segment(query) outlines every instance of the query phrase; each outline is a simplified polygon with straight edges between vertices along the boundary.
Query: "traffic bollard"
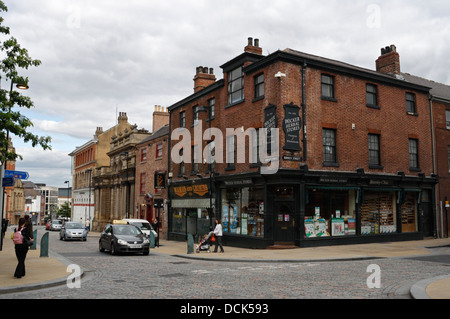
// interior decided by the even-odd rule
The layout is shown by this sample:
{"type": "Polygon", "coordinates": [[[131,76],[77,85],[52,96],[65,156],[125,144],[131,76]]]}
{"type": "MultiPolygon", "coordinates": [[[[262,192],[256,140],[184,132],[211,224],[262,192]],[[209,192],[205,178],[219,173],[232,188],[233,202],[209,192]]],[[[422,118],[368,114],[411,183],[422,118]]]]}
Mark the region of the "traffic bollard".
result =
{"type": "Polygon", "coordinates": [[[149,239],[150,241],[150,248],[155,248],[155,237],[152,231],[150,231],[149,239]]]}
{"type": "Polygon", "coordinates": [[[47,231],[42,237],[40,247],[40,257],[48,257],[49,239],[49,234],[47,231]]]}
{"type": "Polygon", "coordinates": [[[192,234],[188,234],[187,247],[187,253],[190,254],[194,253],[194,243],[193,236],[192,234]]]}
{"type": "Polygon", "coordinates": [[[37,242],[37,230],[34,230],[33,233],[33,238],[34,238],[32,246],[31,245],[30,250],[36,250],[37,242]]]}

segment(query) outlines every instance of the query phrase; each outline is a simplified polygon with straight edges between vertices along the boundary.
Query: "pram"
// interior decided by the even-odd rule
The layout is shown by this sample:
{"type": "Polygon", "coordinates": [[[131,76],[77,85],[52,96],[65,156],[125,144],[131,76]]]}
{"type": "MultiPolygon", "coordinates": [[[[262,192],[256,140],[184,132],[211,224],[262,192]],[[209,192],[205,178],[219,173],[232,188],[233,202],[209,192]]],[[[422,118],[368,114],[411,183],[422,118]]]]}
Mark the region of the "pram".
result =
{"type": "Polygon", "coordinates": [[[214,234],[211,230],[211,232],[204,236],[204,237],[196,247],[196,252],[198,253],[201,251],[208,251],[208,253],[210,253],[210,249],[212,244],[215,240],[214,234]]]}

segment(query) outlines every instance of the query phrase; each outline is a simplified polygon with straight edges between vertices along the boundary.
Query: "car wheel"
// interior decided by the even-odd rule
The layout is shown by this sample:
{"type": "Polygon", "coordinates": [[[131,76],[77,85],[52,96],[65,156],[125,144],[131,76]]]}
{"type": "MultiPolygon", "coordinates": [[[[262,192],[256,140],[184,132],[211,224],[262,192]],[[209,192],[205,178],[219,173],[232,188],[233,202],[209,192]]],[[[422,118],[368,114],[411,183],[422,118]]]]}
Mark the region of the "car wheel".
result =
{"type": "Polygon", "coordinates": [[[115,255],[117,254],[114,243],[112,241],[111,243],[111,247],[110,251],[111,255],[115,255]]]}
{"type": "Polygon", "coordinates": [[[104,252],[105,250],[102,246],[101,241],[99,241],[99,250],[100,252],[104,252]]]}
{"type": "Polygon", "coordinates": [[[143,253],[144,257],[145,256],[149,255],[149,250],[145,251],[143,253]]]}

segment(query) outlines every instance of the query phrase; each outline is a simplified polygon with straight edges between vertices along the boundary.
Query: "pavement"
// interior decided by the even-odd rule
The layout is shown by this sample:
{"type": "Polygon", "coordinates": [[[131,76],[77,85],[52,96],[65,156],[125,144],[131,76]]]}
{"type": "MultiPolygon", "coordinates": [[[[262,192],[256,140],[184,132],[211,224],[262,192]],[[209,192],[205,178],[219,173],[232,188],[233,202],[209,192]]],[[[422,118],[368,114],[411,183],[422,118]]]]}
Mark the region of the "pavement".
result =
{"type": "MultiPolygon", "coordinates": [[[[314,262],[373,259],[431,255],[430,248],[450,246],[450,238],[443,239],[428,239],[416,241],[362,244],[303,248],[277,249],[249,249],[224,246],[225,253],[210,253],[203,251],[196,254],[194,245],[194,253],[188,253],[187,242],[170,241],[161,239],[159,247],[152,248],[150,253],[165,254],[181,258],[186,258],[209,261],[208,260],[228,262],[244,261],[249,262],[314,262]]],[[[71,262],[63,257],[49,250],[49,257],[40,257],[40,249],[39,244],[36,250],[29,250],[26,259],[26,276],[18,279],[13,276],[17,261],[14,249],[14,245],[10,239],[11,233],[6,233],[2,251],[0,251],[0,294],[4,294],[34,289],[39,289],[66,284],[68,276],[73,272],[67,269],[71,262]]],[[[450,299],[450,274],[419,281],[410,288],[410,296],[415,299],[450,299]]],[[[100,233],[90,232],[89,237],[99,237],[100,233]]]]}

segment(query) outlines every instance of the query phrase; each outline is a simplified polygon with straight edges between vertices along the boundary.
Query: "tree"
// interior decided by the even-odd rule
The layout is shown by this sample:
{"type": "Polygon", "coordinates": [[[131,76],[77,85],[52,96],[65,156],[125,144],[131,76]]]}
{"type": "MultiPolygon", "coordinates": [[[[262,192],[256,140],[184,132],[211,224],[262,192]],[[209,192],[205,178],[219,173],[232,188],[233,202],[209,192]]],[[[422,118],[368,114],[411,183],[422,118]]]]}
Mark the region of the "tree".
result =
{"type": "MultiPolygon", "coordinates": [[[[12,110],[15,105],[21,108],[31,109],[34,105],[30,98],[13,89],[14,84],[28,87],[28,77],[24,77],[18,74],[20,69],[26,69],[39,66],[42,61],[33,59],[29,56],[28,51],[20,46],[19,42],[13,37],[10,38],[0,43],[0,50],[5,53],[0,62],[0,77],[3,76],[10,82],[10,88],[7,90],[0,88],[0,161],[3,165],[6,161],[13,161],[18,158],[22,159],[21,155],[15,153],[14,149],[9,147],[9,136],[12,134],[20,138],[27,143],[31,143],[32,147],[40,146],[45,150],[51,150],[51,136],[44,137],[33,134],[27,130],[34,125],[29,119],[18,111],[12,110]]],[[[0,34],[9,35],[10,31],[9,27],[3,26],[4,17],[0,17],[0,34]]],[[[0,0],[0,14],[7,11],[6,5],[0,0]]]]}

